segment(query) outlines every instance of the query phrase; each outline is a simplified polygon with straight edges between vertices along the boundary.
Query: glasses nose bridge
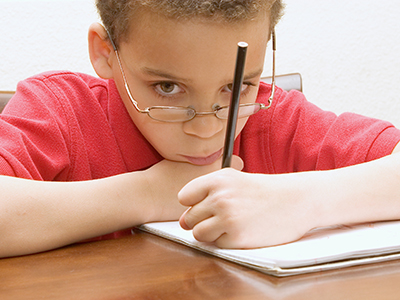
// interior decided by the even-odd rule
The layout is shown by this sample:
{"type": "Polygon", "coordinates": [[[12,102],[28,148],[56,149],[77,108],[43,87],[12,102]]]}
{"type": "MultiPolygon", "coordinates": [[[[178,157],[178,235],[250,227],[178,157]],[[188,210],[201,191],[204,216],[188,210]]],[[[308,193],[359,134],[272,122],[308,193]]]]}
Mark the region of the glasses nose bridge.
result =
{"type": "Polygon", "coordinates": [[[203,116],[213,115],[219,119],[221,119],[218,116],[218,112],[220,108],[219,104],[216,103],[212,105],[212,111],[199,111],[201,112],[196,111],[193,107],[191,107],[195,112],[194,119],[196,116],[205,117],[203,116]]]}
{"type": "Polygon", "coordinates": [[[198,112],[196,111],[195,117],[198,116],[202,117],[205,116],[209,115],[213,115],[217,117],[217,110],[212,110],[214,111],[202,112],[198,112]]]}

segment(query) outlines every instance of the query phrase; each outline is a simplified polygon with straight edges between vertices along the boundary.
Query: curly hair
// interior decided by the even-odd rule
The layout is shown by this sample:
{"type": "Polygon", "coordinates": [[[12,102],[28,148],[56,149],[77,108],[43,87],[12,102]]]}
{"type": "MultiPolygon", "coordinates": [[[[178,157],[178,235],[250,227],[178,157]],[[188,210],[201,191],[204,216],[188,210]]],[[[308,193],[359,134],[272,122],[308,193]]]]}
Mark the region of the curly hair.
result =
{"type": "Polygon", "coordinates": [[[118,45],[119,41],[126,39],[129,33],[129,22],[140,9],[147,9],[158,14],[171,18],[179,20],[183,20],[195,17],[202,17],[229,22],[236,22],[254,19],[261,11],[270,14],[270,31],[276,25],[283,14],[284,5],[282,0],[96,0],[96,6],[104,27],[105,26],[114,42],[118,45]]]}

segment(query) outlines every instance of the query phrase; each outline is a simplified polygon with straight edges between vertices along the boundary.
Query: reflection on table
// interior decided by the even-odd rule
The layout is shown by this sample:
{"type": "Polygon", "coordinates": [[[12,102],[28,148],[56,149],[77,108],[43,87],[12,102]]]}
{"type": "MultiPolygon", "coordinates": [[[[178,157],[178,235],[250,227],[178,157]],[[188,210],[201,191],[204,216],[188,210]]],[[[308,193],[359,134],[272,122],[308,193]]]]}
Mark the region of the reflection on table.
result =
{"type": "Polygon", "coordinates": [[[307,300],[320,299],[398,299],[400,294],[400,261],[389,262],[284,278],[276,278],[223,260],[155,236],[136,230],[132,236],[119,239],[74,245],[43,253],[21,257],[0,259],[0,299],[110,299],[244,299],[302,299],[307,300]]]}

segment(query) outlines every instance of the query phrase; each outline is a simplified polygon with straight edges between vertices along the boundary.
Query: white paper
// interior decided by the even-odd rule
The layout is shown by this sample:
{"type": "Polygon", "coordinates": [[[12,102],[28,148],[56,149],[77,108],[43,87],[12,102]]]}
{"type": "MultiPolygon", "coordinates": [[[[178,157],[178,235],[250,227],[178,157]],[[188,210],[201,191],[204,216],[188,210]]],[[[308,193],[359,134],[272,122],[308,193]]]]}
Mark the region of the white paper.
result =
{"type": "Polygon", "coordinates": [[[363,224],[350,226],[339,226],[332,228],[317,229],[310,232],[301,239],[292,243],[278,246],[246,250],[221,249],[211,244],[199,242],[193,238],[192,231],[185,231],[180,227],[178,222],[159,222],[142,225],[140,229],[153,233],[222,258],[256,269],[260,271],[278,276],[284,276],[337,268],[348,266],[371,263],[400,258],[400,221],[363,224]]]}

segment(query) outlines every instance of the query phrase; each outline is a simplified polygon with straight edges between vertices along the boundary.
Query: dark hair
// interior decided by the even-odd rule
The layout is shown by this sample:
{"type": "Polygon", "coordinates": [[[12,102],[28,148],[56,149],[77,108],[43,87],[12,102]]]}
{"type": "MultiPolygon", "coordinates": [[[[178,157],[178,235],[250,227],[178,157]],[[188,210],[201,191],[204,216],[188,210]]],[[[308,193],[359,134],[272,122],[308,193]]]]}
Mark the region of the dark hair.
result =
{"type": "Polygon", "coordinates": [[[130,21],[140,9],[148,9],[158,14],[168,17],[182,20],[195,17],[203,17],[230,22],[235,22],[254,19],[260,13],[264,12],[270,14],[271,30],[275,27],[283,13],[284,5],[281,0],[96,0],[96,6],[99,14],[104,26],[105,26],[114,42],[118,45],[121,40],[128,38],[130,21]]]}

